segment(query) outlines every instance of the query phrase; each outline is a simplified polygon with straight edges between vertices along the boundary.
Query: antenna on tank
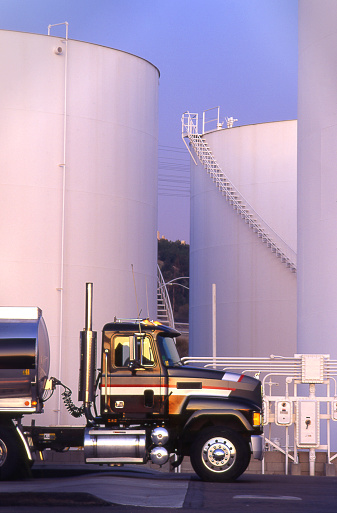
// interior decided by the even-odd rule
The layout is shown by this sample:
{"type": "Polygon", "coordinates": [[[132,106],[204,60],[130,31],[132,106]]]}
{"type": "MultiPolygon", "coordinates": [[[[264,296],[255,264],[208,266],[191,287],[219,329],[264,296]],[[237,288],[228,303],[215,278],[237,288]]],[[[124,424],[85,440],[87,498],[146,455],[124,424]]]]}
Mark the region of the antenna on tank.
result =
{"type": "Polygon", "coordinates": [[[131,264],[133,278],[135,293],[137,309],[137,315],[139,319],[140,316],[139,306],[138,304],[137,293],[135,280],[134,269],[133,264],[131,264]]]}

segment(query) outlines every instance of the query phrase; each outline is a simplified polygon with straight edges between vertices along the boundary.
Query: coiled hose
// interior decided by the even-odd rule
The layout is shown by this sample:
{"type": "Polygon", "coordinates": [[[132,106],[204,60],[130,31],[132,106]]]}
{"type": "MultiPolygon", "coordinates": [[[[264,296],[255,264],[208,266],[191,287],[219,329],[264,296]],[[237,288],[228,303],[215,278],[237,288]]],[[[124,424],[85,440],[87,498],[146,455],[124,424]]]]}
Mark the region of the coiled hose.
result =
{"type": "Polygon", "coordinates": [[[72,416],[78,418],[85,414],[84,405],[78,407],[74,404],[71,397],[72,393],[72,390],[61,382],[61,381],[56,378],[53,377],[52,379],[54,386],[58,385],[62,386],[64,390],[61,394],[65,406],[67,410],[72,416]]]}

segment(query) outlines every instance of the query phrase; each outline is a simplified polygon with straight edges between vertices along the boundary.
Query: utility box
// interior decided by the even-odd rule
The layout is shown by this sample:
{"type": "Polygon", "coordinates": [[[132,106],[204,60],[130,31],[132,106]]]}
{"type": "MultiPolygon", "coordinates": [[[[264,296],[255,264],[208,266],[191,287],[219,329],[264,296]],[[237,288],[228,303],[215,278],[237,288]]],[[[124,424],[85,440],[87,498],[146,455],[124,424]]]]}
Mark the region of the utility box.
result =
{"type": "Polygon", "coordinates": [[[301,379],[302,383],[324,383],[324,359],[330,356],[329,355],[313,354],[301,354],[302,366],[302,377],[301,379]]]}
{"type": "Polygon", "coordinates": [[[289,426],[292,424],[293,420],[293,413],[292,402],[288,400],[283,400],[285,401],[277,401],[276,406],[276,411],[275,422],[277,425],[284,426],[289,426]]]}
{"type": "Polygon", "coordinates": [[[315,401],[308,400],[304,400],[297,403],[297,434],[298,446],[310,448],[319,446],[319,403],[315,401]]]}

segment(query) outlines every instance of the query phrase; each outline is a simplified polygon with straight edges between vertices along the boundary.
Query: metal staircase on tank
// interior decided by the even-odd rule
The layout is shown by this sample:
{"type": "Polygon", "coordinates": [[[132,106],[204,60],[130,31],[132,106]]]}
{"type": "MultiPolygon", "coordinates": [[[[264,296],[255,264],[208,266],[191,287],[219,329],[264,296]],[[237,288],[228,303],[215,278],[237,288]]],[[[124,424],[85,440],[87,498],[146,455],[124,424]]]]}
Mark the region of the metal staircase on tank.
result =
{"type": "MultiPolygon", "coordinates": [[[[288,268],[296,274],[296,253],[272,229],[249,204],[235,187],[225,174],[217,162],[212,152],[204,138],[198,132],[198,114],[186,112],[182,117],[182,134],[183,140],[196,165],[197,163],[186,141],[187,138],[196,155],[224,197],[236,212],[253,231],[257,236],[275,255],[288,268]]],[[[218,123],[217,128],[223,127],[218,123]]]]}
{"type": "Polygon", "coordinates": [[[173,313],[171,303],[167,289],[166,285],[161,272],[159,266],[157,266],[157,320],[163,324],[174,328],[175,326],[173,313]]]}

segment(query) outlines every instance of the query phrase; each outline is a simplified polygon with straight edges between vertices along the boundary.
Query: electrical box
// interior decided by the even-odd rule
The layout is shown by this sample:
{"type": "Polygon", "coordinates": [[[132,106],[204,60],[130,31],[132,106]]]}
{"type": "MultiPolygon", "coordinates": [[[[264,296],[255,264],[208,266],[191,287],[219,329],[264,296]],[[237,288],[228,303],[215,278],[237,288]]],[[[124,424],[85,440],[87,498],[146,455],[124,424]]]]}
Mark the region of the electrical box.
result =
{"type": "Polygon", "coordinates": [[[275,422],[277,425],[284,426],[289,426],[292,424],[293,418],[293,413],[292,402],[288,400],[283,400],[285,401],[277,401],[276,406],[276,411],[275,422]]]}
{"type": "Polygon", "coordinates": [[[333,400],[331,404],[331,416],[332,420],[337,421],[337,400],[333,400]]]}
{"type": "Polygon", "coordinates": [[[302,383],[324,383],[324,360],[327,355],[313,354],[301,354],[302,366],[302,377],[301,379],[302,383]]]}
{"type": "Polygon", "coordinates": [[[305,447],[315,447],[319,446],[319,403],[315,401],[308,400],[298,401],[297,414],[297,434],[298,446],[305,447]]]}

